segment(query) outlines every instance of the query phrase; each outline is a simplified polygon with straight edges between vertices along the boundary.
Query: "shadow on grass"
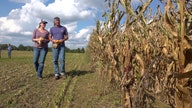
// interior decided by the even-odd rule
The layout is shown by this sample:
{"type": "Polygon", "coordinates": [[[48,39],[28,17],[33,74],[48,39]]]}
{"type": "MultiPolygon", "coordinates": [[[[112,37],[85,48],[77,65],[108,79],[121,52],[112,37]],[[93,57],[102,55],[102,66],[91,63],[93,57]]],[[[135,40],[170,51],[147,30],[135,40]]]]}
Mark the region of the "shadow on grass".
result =
{"type": "MultiPolygon", "coordinates": [[[[94,73],[93,71],[89,71],[79,70],[72,70],[70,71],[65,73],[67,77],[68,76],[73,77],[77,76],[81,76],[82,75],[94,73]]],[[[49,78],[55,77],[54,76],[54,74],[49,74],[44,77],[49,78]]]]}
{"type": "Polygon", "coordinates": [[[86,75],[84,74],[89,74],[93,73],[93,71],[89,71],[77,70],[73,70],[65,73],[67,74],[65,75],[73,77],[77,76],[86,75]]]}

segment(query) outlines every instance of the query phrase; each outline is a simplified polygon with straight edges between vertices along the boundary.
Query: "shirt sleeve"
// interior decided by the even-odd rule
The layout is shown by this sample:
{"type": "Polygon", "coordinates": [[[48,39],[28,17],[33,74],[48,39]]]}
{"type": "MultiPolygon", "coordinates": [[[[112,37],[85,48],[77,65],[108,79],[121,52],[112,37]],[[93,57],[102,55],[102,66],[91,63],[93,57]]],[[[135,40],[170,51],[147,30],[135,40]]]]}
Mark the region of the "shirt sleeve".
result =
{"type": "Polygon", "coordinates": [[[50,28],[49,33],[49,35],[53,36],[52,35],[52,28],[50,28]]]}
{"type": "Polygon", "coordinates": [[[68,35],[68,32],[66,27],[65,26],[65,31],[64,35],[68,35]]]}

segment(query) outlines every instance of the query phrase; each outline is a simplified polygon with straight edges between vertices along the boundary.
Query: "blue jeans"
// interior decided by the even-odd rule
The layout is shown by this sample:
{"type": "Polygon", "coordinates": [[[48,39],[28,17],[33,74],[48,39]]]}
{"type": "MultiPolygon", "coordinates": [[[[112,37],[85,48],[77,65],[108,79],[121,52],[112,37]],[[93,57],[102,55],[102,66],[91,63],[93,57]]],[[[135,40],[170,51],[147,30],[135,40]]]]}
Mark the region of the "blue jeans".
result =
{"type": "Polygon", "coordinates": [[[11,51],[8,51],[8,58],[11,58],[11,51]]]}
{"type": "Polygon", "coordinates": [[[33,62],[35,66],[35,71],[36,69],[37,75],[38,77],[42,77],[42,74],[44,66],[45,59],[48,51],[48,48],[38,48],[34,47],[33,54],[34,52],[34,57],[33,62]]]}
{"type": "Polygon", "coordinates": [[[54,67],[54,72],[55,76],[59,76],[59,74],[64,75],[65,75],[65,45],[60,45],[56,48],[52,48],[53,61],[54,67]],[[60,63],[60,68],[59,67],[58,60],[60,63]],[[60,69],[60,71],[58,70],[60,69]]]}

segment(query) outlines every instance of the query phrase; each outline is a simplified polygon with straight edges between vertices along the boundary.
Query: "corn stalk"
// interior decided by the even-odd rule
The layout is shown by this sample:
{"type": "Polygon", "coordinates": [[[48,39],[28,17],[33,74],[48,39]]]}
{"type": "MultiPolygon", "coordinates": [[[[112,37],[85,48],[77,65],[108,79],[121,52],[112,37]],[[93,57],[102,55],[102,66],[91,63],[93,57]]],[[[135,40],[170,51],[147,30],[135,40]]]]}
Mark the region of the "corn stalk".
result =
{"type": "Polygon", "coordinates": [[[118,83],[122,88],[122,106],[126,108],[137,108],[142,106],[143,108],[156,107],[169,108],[173,107],[180,108],[190,108],[191,104],[190,100],[191,96],[190,86],[191,82],[190,80],[192,76],[191,59],[189,58],[191,47],[191,42],[190,38],[192,25],[190,22],[192,19],[190,15],[191,12],[189,2],[184,1],[180,2],[172,0],[165,1],[164,14],[157,6],[158,10],[153,16],[150,12],[149,7],[153,0],[148,0],[138,7],[141,10],[133,10],[131,6],[131,0],[114,0],[111,2],[110,0],[106,0],[108,5],[109,10],[102,15],[106,20],[103,24],[98,21],[96,30],[92,33],[88,47],[93,63],[92,67],[95,71],[99,72],[101,76],[108,79],[112,83],[118,83]],[[124,24],[125,30],[121,30],[120,24],[121,20],[125,13],[126,15],[126,21],[124,24]],[[124,7],[124,11],[117,10],[120,5],[124,7]],[[148,17],[152,15],[152,19],[148,17]],[[143,13],[148,13],[147,16],[143,13]]]}

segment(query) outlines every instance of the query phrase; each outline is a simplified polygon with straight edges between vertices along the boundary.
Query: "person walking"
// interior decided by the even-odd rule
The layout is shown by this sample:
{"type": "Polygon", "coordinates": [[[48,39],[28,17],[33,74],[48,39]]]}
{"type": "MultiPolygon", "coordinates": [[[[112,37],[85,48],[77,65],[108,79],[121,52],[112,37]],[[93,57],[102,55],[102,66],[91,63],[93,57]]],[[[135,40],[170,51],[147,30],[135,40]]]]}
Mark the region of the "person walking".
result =
{"type": "Polygon", "coordinates": [[[8,55],[9,60],[11,57],[12,48],[10,44],[8,44],[8,49],[7,47],[8,55]]]}
{"type": "Polygon", "coordinates": [[[34,30],[32,38],[33,43],[34,41],[33,56],[33,61],[37,75],[37,78],[41,79],[43,78],[42,75],[43,72],[45,59],[48,51],[49,36],[49,32],[45,29],[47,22],[48,21],[41,20],[39,24],[39,27],[38,28],[34,30]]]}
{"type": "Polygon", "coordinates": [[[56,80],[60,78],[60,77],[64,79],[66,78],[65,75],[65,41],[68,40],[68,32],[66,27],[61,25],[60,23],[60,19],[59,17],[55,17],[54,20],[54,25],[55,26],[51,27],[50,32],[49,39],[52,43],[52,54],[53,58],[54,70],[55,78],[56,80]],[[60,66],[57,64],[59,64],[58,61],[60,62],[60,66]]]}

